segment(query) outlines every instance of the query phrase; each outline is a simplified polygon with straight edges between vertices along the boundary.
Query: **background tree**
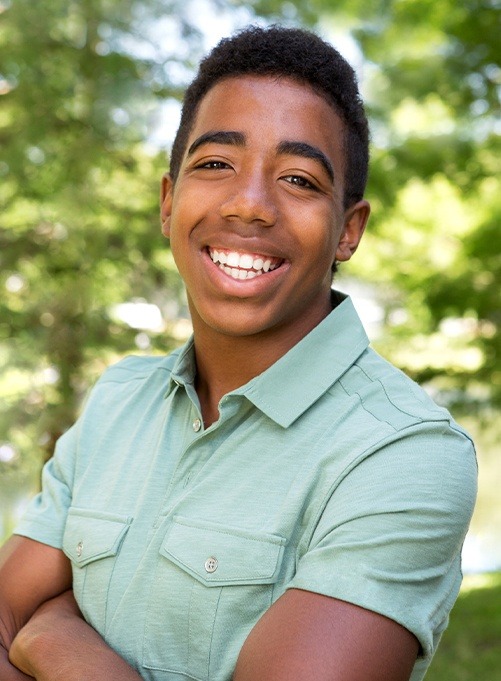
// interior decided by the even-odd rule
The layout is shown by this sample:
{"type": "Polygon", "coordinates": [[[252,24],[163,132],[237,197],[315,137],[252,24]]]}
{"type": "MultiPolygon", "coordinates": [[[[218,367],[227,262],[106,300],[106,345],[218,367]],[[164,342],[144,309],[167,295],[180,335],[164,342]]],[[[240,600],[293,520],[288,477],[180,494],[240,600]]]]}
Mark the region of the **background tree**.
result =
{"type": "MultiPolygon", "coordinates": [[[[11,4],[3,1],[0,34],[0,147],[3,153],[0,162],[0,352],[1,378],[0,436],[1,496],[5,499],[53,449],[56,438],[73,422],[82,394],[106,363],[127,350],[155,347],[156,335],[135,329],[113,315],[114,305],[138,297],[159,305],[167,322],[157,325],[163,350],[171,349],[174,331],[168,323],[177,316],[180,285],[159,231],[157,185],[166,167],[166,156],[146,142],[157,100],[180,94],[160,60],[167,58],[171,71],[185,66],[186,57],[155,50],[152,42],[144,50],[143,27],[153,22],[159,3],[107,1],[18,0],[11,4]]],[[[197,54],[195,29],[190,30],[176,2],[164,3],[168,16],[175,16],[178,45],[197,54]]]]}
{"type": "Polygon", "coordinates": [[[378,345],[419,382],[434,380],[434,385],[452,405],[475,405],[485,411],[501,403],[500,337],[497,332],[501,314],[498,289],[501,278],[501,238],[499,232],[501,205],[499,101],[501,75],[498,31],[499,3],[488,0],[441,1],[395,0],[391,2],[345,3],[351,19],[352,31],[368,64],[365,85],[370,108],[374,142],[370,195],[376,212],[361,258],[353,264],[358,276],[379,284],[379,295],[385,307],[385,340],[378,345]]]}

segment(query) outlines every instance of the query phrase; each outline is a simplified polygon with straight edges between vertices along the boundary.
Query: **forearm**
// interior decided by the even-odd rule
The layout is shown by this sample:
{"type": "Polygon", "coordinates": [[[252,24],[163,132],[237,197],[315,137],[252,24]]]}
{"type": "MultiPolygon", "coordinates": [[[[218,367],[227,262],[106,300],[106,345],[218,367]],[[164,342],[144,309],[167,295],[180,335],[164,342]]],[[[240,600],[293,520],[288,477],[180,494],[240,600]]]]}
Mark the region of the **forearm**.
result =
{"type": "Polygon", "coordinates": [[[62,551],[36,541],[20,536],[12,536],[0,549],[0,681],[26,681],[30,678],[15,667],[9,659],[9,654],[15,637],[41,604],[68,589],[71,584],[71,565],[62,551]]]}
{"type": "MultiPolygon", "coordinates": [[[[10,652],[10,660],[18,669],[40,681],[141,681],[141,677],[114,651],[109,647],[99,634],[82,619],[70,594],[66,594],[44,605],[19,633],[12,645],[10,652]]],[[[20,679],[27,678],[21,675],[20,679]]]]}

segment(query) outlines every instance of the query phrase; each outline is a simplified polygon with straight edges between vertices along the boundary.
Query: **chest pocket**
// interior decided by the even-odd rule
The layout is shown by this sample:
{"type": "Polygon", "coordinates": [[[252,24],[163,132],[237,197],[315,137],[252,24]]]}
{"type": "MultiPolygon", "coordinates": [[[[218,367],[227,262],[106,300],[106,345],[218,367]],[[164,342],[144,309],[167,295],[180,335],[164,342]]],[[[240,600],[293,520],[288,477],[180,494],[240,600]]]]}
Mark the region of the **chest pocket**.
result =
{"type": "Polygon", "coordinates": [[[71,561],[72,565],[74,594],[79,606],[87,621],[100,631],[104,633],[106,624],[105,620],[108,590],[117,555],[132,519],[121,515],[104,512],[97,512],[72,506],[69,510],[63,540],[63,551],[71,561]]]}
{"type": "Polygon", "coordinates": [[[149,600],[145,630],[143,665],[148,668],[176,672],[201,681],[230,679],[240,649],[249,632],[260,617],[271,606],[273,587],[280,572],[285,543],[285,539],[276,535],[250,532],[176,516],[162,542],[149,600]],[[230,675],[224,675],[224,669],[230,670],[230,675]]]}

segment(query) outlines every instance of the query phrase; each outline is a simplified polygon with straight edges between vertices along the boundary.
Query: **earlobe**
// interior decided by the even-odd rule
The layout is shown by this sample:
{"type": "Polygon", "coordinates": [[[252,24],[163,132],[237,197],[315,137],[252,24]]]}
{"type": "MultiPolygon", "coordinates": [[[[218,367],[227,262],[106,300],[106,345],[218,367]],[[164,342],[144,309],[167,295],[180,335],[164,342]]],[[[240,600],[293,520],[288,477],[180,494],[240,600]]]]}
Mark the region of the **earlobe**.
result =
{"type": "Polygon", "coordinates": [[[370,213],[370,204],[365,200],[361,200],[347,209],[344,219],[344,228],[336,252],[336,261],[346,261],[350,259],[356,250],[363,235],[370,213]]]}
{"type": "Polygon", "coordinates": [[[161,207],[161,226],[163,235],[170,238],[170,220],[172,209],[172,203],[173,181],[170,173],[165,173],[162,178],[161,183],[160,205],[161,207]]]}

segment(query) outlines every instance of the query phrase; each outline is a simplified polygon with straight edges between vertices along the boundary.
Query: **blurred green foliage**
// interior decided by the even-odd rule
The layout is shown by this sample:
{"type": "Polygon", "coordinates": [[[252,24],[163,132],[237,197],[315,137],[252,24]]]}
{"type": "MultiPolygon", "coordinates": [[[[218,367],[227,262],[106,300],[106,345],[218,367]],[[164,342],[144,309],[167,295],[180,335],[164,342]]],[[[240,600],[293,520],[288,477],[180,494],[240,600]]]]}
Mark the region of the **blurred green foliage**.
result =
{"type": "MultiPolygon", "coordinates": [[[[26,486],[42,459],[50,455],[55,441],[74,419],[84,392],[107,364],[126,352],[168,352],[187,328],[177,321],[186,317],[181,286],[158,222],[158,181],[168,166],[165,152],[152,145],[151,138],[162,123],[162,105],[179,97],[204,49],[203,28],[195,19],[202,5],[194,0],[0,0],[0,496],[6,499],[15,487],[26,486]],[[163,324],[154,328],[133,328],[117,315],[115,305],[136,300],[156,305],[163,315],[163,324]]],[[[499,315],[501,186],[497,165],[500,149],[498,111],[501,76],[497,24],[498,0],[358,0],[266,1],[206,0],[204,12],[218,22],[232,15],[234,26],[246,23],[253,12],[269,20],[314,25],[327,37],[349,36],[360,71],[373,131],[372,170],[368,194],[374,213],[363,245],[347,271],[371,286],[384,313],[384,330],[375,340],[378,348],[417,380],[429,383],[441,400],[486,415],[501,402],[499,315]]]]}
{"type": "Polygon", "coordinates": [[[472,576],[466,578],[458,600],[452,612],[449,627],[446,631],[426,677],[426,681],[491,681],[500,677],[500,655],[499,642],[501,638],[501,573],[472,576]]]}
{"type": "Polygon", "coordinates": [[[458,4],[452,0],[381,0],[370,3],[346,2],[347,20],[367,63],[364,83],[373,132],[373,159],[369,193],[374,209],[374,218],[359,256],[353,263],[352,273],[378,285],[385,312],[384,338],[377,342],[382,351],[421,383],[431,381],[453,408],[476,408],[484,413],[501,402],[501,341],[498,331],[501,314],[499,287],[501,280],[501,238],[498,227],[501,219],[500,110],[501,70],[498,32],[500,3],[496,0],[467,0],[458,4]]]}

